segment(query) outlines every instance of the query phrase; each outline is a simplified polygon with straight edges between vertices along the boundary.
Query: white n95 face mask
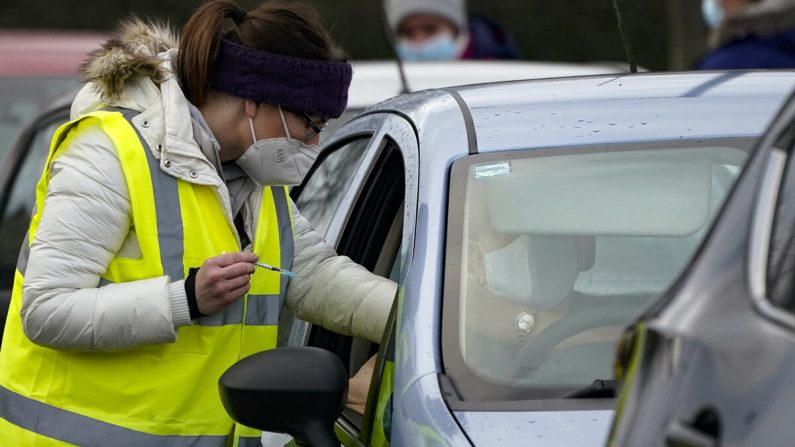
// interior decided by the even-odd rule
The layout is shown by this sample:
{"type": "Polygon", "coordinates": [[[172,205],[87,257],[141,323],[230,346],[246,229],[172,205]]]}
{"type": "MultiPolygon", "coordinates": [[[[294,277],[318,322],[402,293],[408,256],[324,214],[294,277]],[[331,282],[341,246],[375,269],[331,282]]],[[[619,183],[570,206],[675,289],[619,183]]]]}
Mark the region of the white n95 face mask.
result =
{"type": "Polygon", "coordinates": [[[578,274],[576,250],[571,242],[557,240],[541,236],[521,235],[503,248],[484,254],[487,288],[496,295],[517,303],[543,310],[551,308],[560,303],[570,295],[575,280],[578,274]]]}
{"type": "Polygon", "coordinates": [[[487,288],[499,296],[519,302],[528,302],[531,295],[531,275],[527,245],[521,236],[506,246],[492,252],[484,253],[485,263],[487,288]]]}
{"type": "Polygon", "coordinates": [[[253,143],[235,163],[256,183],[261,186],[295,186],[301,183],[317,158],[321,148],[317,145],[310,145],[291,138],[280,106],[279,111],[286,137],[257,140],[253,124],[253,120],[249,117],[249,122],[252,135],[253,143]]]}

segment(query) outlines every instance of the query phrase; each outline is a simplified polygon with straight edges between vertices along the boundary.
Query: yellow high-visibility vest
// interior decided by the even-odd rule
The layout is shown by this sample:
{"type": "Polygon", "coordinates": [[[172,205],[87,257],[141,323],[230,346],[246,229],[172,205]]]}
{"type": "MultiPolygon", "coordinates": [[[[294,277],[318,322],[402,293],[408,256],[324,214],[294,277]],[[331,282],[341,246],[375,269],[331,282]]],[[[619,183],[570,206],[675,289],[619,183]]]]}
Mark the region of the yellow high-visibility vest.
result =
{"type": "MultiPolygon", "coordinates": [[[[121,283],[167,275],[174,281],[187,277],[188,269],[198,267],[209,257],[240,250],[234,232],[212,187],[185,182],[167,174],[130,122],[134,111],[96,111],[60,127],[54,136],[47,162],[36,190],[36,209],[18,262],[10,308],[0,353],[0,445],[5,446],[180,446],[221,447],[232,443],[231,433],[249,437],[233,443],[243,445],[259,441],[259,432],[235,426],[221,405],[218,390],[218,378],[230,366],[242,357],[276,346],[277,323],[286,293],[287,280],[277,273],[260,268],[252,275],[250,293],[220,313],[194,320],[193,325],[177,328],[177,342],[136,347],[112,352],[80,352],[56,350],[34,344],[23,333],[20,315],[22,289],[28,251],[41,219],[51,163],[86,126],[99,124],[116,149],[130,194],[132,218],[142,256],[138,259],[115,257],[99,283],[121,283]]],[[[262,262],[288,269],[293,265],[293,231],[286,187],[260,188],[255,192],[261,204],[252,247],[262,262]]]]}

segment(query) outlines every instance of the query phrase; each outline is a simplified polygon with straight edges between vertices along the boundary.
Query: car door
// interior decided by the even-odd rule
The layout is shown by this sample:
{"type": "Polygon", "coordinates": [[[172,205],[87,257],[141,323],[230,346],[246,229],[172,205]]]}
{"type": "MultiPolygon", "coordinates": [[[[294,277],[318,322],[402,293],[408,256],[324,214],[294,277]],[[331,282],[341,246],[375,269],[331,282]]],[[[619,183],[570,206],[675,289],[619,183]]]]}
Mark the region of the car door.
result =
{"type": "MultiPolygon", "coordinates": [[[[293,192],[300,210],[338,251],[374,273],[399,283],[409,266],[413,249],[413,236],[417,197],[417,140],[412,126],[403,118],[395,114],[377,113],[359,118],[342,127],[325,145],[324,155],[330,154],[316,165],[305,183],[293,192]],[[336,188],[324,185],[332,178],[340,178],[339,165],[334,168],[334,154],[365,135],[370,139],[348,181],[345,191],[334,204],[328,204],[323,197],[336,188]]],[[[287,344],[303,344],[325,348],[337,354],[353,376],[368,359],[376,355],[374,371],[367,396],[364,416],[346,408],[336,427],[338,436],[343,445],[384,445],[388,436],[389,404],[391,397],[391,373],[393,368],[395,323],[398,304],[396,299],[382,342],[378,346],[365,340],[341,335],[300,322],[291,324],[287,344]]]]}
{"type": "Polygon", "coordinates": [[[27,232],[35,199],[35,186],[41,175],[41,171],[50,148],[50,142],[55,131],[60,125],[68,121],[69,104],[55,106],[45,111],[27,126],[3,161],[0,171],[0,338],[4,326],[10,301],[19,250],[27,232]]]}
{"type": "Polygon", "coordinates": [[[664,445],[687,446],[753,445],[785,445],[790,443],[795,431],[789,420],[790,411],[795,402],[795,392],[790,383],[791,371],[795,370],[795,229],[795,102],[791,99],[760,143],[708,237],[684,274],[668,293],[627,330],[618,350],[617,371],[623,385],[608,445],[664,445]]]}

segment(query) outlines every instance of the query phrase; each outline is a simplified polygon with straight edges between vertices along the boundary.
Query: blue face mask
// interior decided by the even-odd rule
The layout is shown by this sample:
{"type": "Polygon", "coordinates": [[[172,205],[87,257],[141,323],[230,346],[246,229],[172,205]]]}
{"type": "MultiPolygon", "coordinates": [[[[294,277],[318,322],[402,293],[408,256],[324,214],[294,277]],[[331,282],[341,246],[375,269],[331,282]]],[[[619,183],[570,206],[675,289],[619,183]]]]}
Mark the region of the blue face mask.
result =
{"type": "Polygon", "coordinates": [[[412,43],[405,41],[398,42],[397,47],[397,52],[401,59],[407,61],[423,61],[446,60],[456,59],[456,46],[453,37],[448,33],[441,33],[439,35],[421,43],[412,43]]]}
{"type": "Polygon", "coordinates": [[[702,12],[705,23],[712,29],[718,28],[725,17],[725,13],[720,3],[720,0],[702,0],[702,12]]]}

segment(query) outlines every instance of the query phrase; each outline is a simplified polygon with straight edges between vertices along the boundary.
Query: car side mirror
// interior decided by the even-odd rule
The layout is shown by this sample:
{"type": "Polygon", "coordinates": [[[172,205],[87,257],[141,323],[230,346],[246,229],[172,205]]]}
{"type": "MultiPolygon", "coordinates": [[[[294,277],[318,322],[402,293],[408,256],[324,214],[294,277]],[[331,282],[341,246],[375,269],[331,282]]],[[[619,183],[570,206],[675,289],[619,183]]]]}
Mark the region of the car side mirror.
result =
{"type": "Polygon", "coordinates": [[[300,446],[339,446],[334,431],[334,423],[342,414],[347,393],[348,377],[345,368],[337,356],[326,350],[310,347],[284,347],[261,352],[242,359],[230,367],[219,379],[219,390],[222,403],[232,419],[243,425],[265,431],[290,434],[300,446]]]}

